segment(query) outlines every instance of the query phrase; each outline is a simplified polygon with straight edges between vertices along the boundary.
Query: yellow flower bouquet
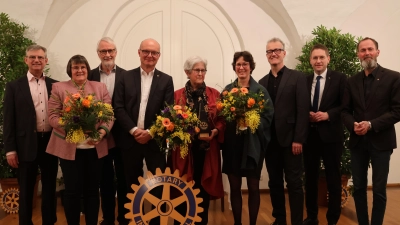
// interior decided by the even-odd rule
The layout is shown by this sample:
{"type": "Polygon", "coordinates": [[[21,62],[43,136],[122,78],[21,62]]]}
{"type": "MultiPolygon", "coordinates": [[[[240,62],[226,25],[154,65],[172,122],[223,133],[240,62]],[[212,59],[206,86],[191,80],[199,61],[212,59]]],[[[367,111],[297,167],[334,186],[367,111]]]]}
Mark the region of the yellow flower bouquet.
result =
{"type": "Polygon", "coordinates": [[[150,133],[159,146],[161,151],[168,152],[166,151],[170,149],[174,150],[179,146],[181,159],[185,157],[188,153],[188,149],[189,145],[195,134],[199,132],[200,130],[198,126],[199,122],[200,122],[196,114],[191,112],[190,108],[186,106],[176,105],[167,105],[161,112],[161,114],[157,116],[156,120],[150,129],[150,133]]]}
{"type": "Polygon", "coordinates": [[[225,121],[231,122],[236,120],[237,124],[237,133],[246,133],[248,128],[250,128],[250,132],[254,134],[260,123],[260,113],[264,111],[266,106],[266,102],[264,99],[264,94],[261,90],[257,93],[249,92],[247,88],[239,87],[233,87],[230,91],[226,90],[222,92],[220,101],[217,104],[217,110],[219,111],[219,115],[223,116],[227,120],[225,121]]]}
{"type": "Polygon", "coordinates": [[[67,92],[67,97],[62,101],[63,107],[61,110],[57,110],[60,114],[58,124],[65,130],[66,134],[66,141],[70,143],[78,143],[84,141],[87,137],[97,141],[100,138],[99,133],[97,130],[96,123],[103,122],[107,123],[114,120],[114,114],[113,109],[111,105],[95,99],[95,95],[91,94],[85,95],[80,92],[74,94],[67,92]]]}

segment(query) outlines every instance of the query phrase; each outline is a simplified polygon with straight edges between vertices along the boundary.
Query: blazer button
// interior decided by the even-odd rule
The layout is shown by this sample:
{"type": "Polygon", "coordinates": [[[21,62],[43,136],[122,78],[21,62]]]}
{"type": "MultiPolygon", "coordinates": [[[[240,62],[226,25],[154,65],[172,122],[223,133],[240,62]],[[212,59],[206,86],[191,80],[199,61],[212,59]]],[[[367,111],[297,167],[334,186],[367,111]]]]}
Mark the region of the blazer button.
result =
{"type": "Polygon", "coordinates": [[[36,133],[36,130],[34,130],[34,133],[36,133]]]}

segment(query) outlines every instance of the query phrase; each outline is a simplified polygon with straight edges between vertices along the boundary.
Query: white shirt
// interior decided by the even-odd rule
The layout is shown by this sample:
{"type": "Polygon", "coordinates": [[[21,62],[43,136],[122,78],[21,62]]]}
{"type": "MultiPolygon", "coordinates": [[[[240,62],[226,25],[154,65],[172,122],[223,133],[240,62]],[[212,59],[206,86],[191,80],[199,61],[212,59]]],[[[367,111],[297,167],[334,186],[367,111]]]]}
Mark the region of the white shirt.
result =
{"type": "Polygon", "coordinates": [[[111,71],[110,74],[105,73],[101,68],[101,63],[99,67],[100,77],[100,82],[104,83],[105,84],[108,91],[111,99],[112,99],[115,86],[116,66],[115,64],[114,67],[111,71]]]}
{"type": "Polygon", "coordinates": [[[48,118],[47,112],[48,102],[48,94],[45,81],[45,77],[44,75],[38,79],[36,78],[28,71],[27,73],[27,77],[29,85],[31,95],[33,103],[35,108],[36,114],[36,124],[37,132],[48,132],[52,129],[49,123],[48,118]]]}
{"type": "Polygon", "coordinates": [[[137,126],[131,129],[130,131],[131,135],[136,129],[141,128],[139,129],[144,129],[145,121],[145,115],[148,101],[151,87],[152,81],[154,74],[154,69],[148,74],[141,68],[140,67],[141,75],[141,98],[140,105],[139,114],[137,122],[137,126]]]}
{"type": "MultiPolygon", "coordinates": [[[[323,93],[326,80],[327,73],[327,69],[320,75],[321,77],[319,81],[320,81],[320,88],[318,104],[318,108],[319,108],[321,101],[323,93]]],[[[317,81],[317,76],[320,76],[314,72],[313,83],[312,81],[311,98],[311,105],[313,105],[313,100],[314,96],[315,88],[317,81]]]]}

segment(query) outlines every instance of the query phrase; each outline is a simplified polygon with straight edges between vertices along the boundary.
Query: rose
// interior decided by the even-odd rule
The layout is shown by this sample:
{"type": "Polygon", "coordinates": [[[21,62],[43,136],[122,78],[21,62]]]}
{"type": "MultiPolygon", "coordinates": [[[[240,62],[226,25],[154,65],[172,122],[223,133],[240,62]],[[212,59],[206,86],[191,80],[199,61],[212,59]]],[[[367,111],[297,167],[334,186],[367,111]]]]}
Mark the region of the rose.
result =
{"type": "Polygon", "coordinates": [[[79,99],[80,97],[80,93],[76,93],[71,96],[75,99],[79,99]]]}
{"type": "Polygon", "coordinates": [[[162,123],[164,127],[168,127],[171,123],[172,122],[168,119],[170,118],[163,118],[162,123]]]}
{"type": "Polygon", "coordinates": [[[167,131],[173,131],[174,129],[174,124],[171,122],[166,128],[167,131]]]}
{"type": "Polygon", "coordinates": [[[236,93],[240,90],[237,88],[232,88],[230,92],[232,93],[236,93]]]}
{"type": "Polygon", "coordinates": [[[173,109],[174,107],[174,110],[181,110],[183,108],[179,105],[174,105],[173,109]]]}
{"type": "Polygon", "coordinates": [[[247,105],[249,109],[250,108],[255,104],[255,100],[253,98],[249,98],[247,101],[247,105]]]}
{"type": "Polygon", "coordinates": [[[236,111],[235,110],[235,107],[231,107],[230,110],[232,112],[236,111]]]}
{"type": "Polygon", "coordinates": [[[82,105],[87,108],[90,108],[90,100],[86,99],[85,98],[82,102],[82,105]]]}
{"type": "Polygon", "coordinates": [[[248,89],[246,88],[240,88],[241,93],[243,94],[247,94],[248,93],[248,89]]]}

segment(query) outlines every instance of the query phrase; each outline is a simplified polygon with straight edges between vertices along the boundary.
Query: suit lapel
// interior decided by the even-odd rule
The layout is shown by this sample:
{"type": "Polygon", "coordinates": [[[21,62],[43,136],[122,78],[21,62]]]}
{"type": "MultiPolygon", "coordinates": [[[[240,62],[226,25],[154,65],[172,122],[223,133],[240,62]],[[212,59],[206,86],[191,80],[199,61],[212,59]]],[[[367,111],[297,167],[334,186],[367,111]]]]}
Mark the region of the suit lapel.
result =
{"type": "Polygon", "coordinates": [[[355,76],[359,76],[356,79],[356,84],[359,94],[360,99],[363,109],[366,109],[366,107],[364,94],[363,79],[364,73],[363,71],[358,74],[355,76]]]}
{"type": "Polygon", "coordinates": [[[133,73],[133,83],[134,83],[137,95],[136,94],[137,100],[137,101],[140,105],[141,99],[141,71],[139,67],[136,72],[133,73]]]}
{"type": "Polygon", "coordinates": [[[281,79],[278,89],[277,96],[275,102],[279,102],[279,99],[282,93],[289,78],[291,71],[289,70],[291,69],[285,68],[282,79],[281,79]]]}
{"type": "MultiPolygon", "coordinates": [[[[312,94],[311,93],[312,89],[312,85],[314,77],[314,75],[311,75],[307,77],[308,93],[312,94]]],[[[311,109],[312,105],[311,104],[311,99],[310,102],[309,108],[311,109]]]]}
{"type": "Polygon", "coordinates": [[[50,98],[52,87],[52,81],[51,83],[50,79],[45,78],[46,88],[47,88],[48,98],[50,98]]]}
{"type": "Polygon", "coordinates": [[[322,107],[320,106],[323,106],[324,101],[328,95],[327,94],[329,91],[330,86],[332,82],[333,77],[332,76],[332,72],[328,70],[327,73],[325,82],[324,89],[320,103],[319,109],[320,108],[322,107]]]}
{"type": "MultiPolygon", "coordinates": [[[[33,103],[32,96],[31,94],[29,85],[28,80],[26,77],[26,76],[19,80],[20,85],[19,85],[21,93],[26,101],[28,106],[33,110],[35,110],[34,104],[33,103]]],[[[47,84],[46,85],[47,87],[47,84]]]]}

